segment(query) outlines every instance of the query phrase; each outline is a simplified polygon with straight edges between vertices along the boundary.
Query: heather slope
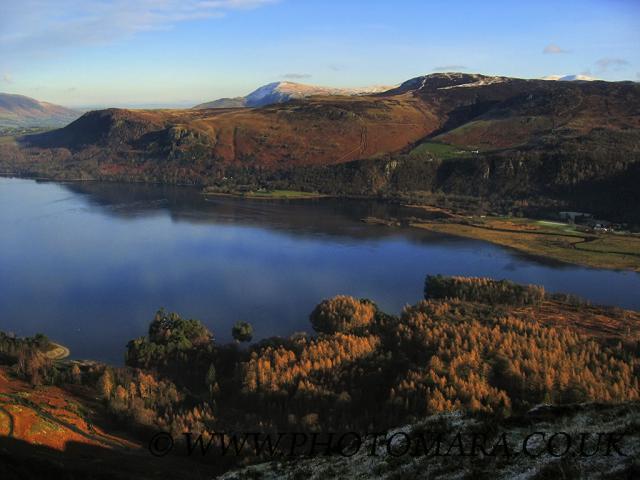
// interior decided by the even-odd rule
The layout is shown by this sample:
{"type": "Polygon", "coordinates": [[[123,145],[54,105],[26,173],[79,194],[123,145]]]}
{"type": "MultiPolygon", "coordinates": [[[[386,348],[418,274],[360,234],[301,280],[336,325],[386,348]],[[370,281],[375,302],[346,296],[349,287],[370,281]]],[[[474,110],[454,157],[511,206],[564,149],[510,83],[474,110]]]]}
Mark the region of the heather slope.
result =
{"type": "Polygon", "coordinates": [[[44,127],[58,127],[63,126],[79,117],[81,113],[76,111],[57,105],[46,102],[42,102],[25,96],[5,93],[0,93],[0,127],[31,127],[35,126],[44,127]]]}
{"type": "Polygon", "coordinates": [[[345,98],[325,97],[255,110],[172,110],[138,111],[112,109],[88,113],[63,129],[23,138],[23,151],[28,156],[36,152],[49,153],[63,151],[79,161],[99,155],[104,159],[100,169],[91,173],[97,176],[103,174],[110,168],[131,169],[130,157],[136,156],[141,170],[180,168],[195,182],[213,171],[219,173],[226,166],[240,166],[250,168],[286,168],[294,166],[333,164],[403,149],[436,128],[436,119],[414,99],[373,99],[369,97],[345,98]]]}

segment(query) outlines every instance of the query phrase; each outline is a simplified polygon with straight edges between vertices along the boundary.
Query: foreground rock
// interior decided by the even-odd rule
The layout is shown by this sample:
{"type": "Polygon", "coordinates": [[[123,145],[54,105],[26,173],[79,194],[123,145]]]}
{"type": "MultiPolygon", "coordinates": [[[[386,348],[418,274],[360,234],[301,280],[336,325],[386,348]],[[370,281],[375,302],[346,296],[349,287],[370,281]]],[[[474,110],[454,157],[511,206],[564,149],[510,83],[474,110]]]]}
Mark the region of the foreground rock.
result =
{"type": "MultiPolygon", "coordinates": [[[[373,449],[373,440],[364,443],[353,456],[347,457],[338,453],[327,457],[306,458],[302,457],[263,463],[227,473],[219,478],[227,480],[250,478],[271,479],[295,479],[304,478],[310,480],[333,478],[348,479],[454,479],[458,478],[527,479],[556,478],[606,479],[639,478],[640,468],[638,461],[640,453],[640,404],[636,402],[616,405],[580,404],[565,406],[541,406],[520,417],[514,417],[500,421],[456,413],[435,415],[423,421],[388,432],[385,437],[379,437],[377,448],[373,449]],[[416,438],[428,438],[427,446],[432,446],[435,431],[444,433],[438,454],[436,454],[437,444],[425,455],[423,445],[416,438]],[[522,451],[525,443],[528,453],[522,451]]],[[[344,455],[351,455],[355,448],[344,450],[344,455]]]]}

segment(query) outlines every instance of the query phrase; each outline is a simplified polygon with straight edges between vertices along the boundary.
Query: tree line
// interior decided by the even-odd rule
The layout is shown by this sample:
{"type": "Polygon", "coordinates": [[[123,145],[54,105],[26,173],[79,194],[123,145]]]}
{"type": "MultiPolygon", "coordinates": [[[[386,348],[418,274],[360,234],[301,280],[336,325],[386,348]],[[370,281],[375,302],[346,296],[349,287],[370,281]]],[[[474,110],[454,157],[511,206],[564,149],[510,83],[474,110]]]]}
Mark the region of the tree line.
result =
{"type": "MultiPolygon", "coordinates": [[[[149,326],[148,334],[127,344],[126,367],[117,368],[96,364],[74,369],[57,381],[81,383],[95,389],[113,416],[125,425],[167,430],[179,434],[183,431],[299,428],[305,430],[390,428],[437,412],[460,410],[502,416],[522,412],[543,401],[558,404],[588,401],[617,402],[640,399],[640,349],[630,343],[589,336],[569,327],[545,325],[535,317],[538,307],[565,309],[557,300],[546,302],[543,288],[493,280],[435,276],[426,278],[426,299],[407,307],[397,316],[384,313],[371,300],[340,296],[322,301],[311,313],[309,321],[316,333],[270,338],[241,347],[240,341],[248,341],[253,332],[249,322],[239,322],[234,328],[235,343],[217,344],[213,335],[202,323],[160,310],[149,326]],[[521,305],[530,305],[523,315],[521,305]]],[[[21,350],[5,336],[0,338],[2,352],[21,350]]]]}

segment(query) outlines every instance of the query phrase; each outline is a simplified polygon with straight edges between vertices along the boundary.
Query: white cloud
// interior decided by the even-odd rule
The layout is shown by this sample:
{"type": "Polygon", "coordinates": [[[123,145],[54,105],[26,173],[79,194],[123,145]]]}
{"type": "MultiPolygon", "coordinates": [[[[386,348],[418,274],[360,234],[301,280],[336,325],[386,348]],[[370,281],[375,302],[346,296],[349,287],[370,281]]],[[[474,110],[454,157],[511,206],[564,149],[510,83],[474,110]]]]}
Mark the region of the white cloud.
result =
{"type": "Polygon", "coordinates": [[[312,75],[307,73],[288,73],[282,75],[282,78],[294,80],[307,79],[312,77],[312,75]]]}
{"type": "Polygon", "coordinates": [[[615,70],[619,70],[629,65],[629,62],[621,58],[617,58],[607,57],[608,58],[603,58],[597,61],[596,64],[601,72],[607,71],[611,68],[615,70]]]}
{"type": "Polygon", "coordinates": [[[8,73],[4,73],[2,76],[2,80],[4,83],[11,84],[13,83],[13,79],[11,75],[8,73]]]}
{"type": "Polygon", "coordinates": [[[562,48],[556,44],[549,44],[543,49],[543,53],[546,54],[557,54],[568,53],[568,51],[562,48]]]}
{"type": "Polygon", "coordinates": [[[599,80],[599,78],[592,76],[590,70],[586,70],[578,74],[568,74],[560,75],[556,74],[552,75],[548,75],[541,78],[544,80],[567,81],[590,81],[599,80]]]}
{"type": "Polygon", "coordinates": [[[177,23],[191,20],[223,17],[230,11],[255,8],[278,1],[274,0],[65,0],[52,1],[47,0],[22,0],[13,2],[4,2],[0,7],[0,52],[17,54],[30,53],[89,44],[108,44],[141,31],[169,28],[177,23]]]}

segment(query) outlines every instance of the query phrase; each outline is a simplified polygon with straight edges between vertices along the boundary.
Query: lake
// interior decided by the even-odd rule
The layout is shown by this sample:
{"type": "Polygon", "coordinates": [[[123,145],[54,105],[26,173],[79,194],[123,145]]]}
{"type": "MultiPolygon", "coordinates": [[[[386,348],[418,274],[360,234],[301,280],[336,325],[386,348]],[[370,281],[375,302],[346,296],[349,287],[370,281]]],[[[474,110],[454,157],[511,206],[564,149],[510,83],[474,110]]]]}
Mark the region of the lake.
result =
{"type": "Polygon", "coordinates": [[[596,302],[640,310],[640,274],[578,267],[524,255],[489,243],[436,234],[411,228],[392,228],[360,222],[362,217],[395,214],[401,207],[370,201],[324,199],[291,201],[247,200],[224,197],[203,197],[196,188],[94,183],[53,183],[0,177],[0,330],[28,336],[41,332],[71,348],[72,358],[90,358],[122,365],[126,341],[144,334],[157,309],[161,307],[204,322],[219,341],[229,341],[231,326],[239,319],[253,323],[256,339],[311,330],[307,316],[320,300],[340,293],[370,298],[388,313],[398,313],[404,305],[420,300],[425,275],[437,273],[501,278],[544,285],[547,290],[574,293],[596,302]]]}

